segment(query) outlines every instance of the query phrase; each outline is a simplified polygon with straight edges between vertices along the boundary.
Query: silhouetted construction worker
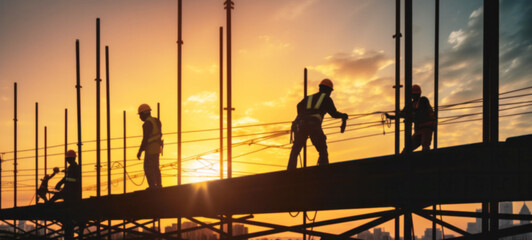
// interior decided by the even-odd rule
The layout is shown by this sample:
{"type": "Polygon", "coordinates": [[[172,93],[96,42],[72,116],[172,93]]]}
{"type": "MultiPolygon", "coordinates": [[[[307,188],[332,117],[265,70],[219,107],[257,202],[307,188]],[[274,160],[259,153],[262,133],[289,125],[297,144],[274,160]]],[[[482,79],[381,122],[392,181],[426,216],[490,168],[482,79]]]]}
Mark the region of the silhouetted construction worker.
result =
{"type": "Polygon", "coordinates": [[[55,192],[49,191],[48,186],[49,180],[55,176],[59,171],[59,169],[58,167],[54,167],[53,169],[53,173],[51,175],[47,174],[45,175],[43,179],[41,179],[42,182],[37,191],[37,196],[38,196],[43,199],[45,203],[49,201],[48,200],[47,193],[57,193],[55,192]]]}
{"type": "Polygon", "coordinates": [[[161,123],[158,119],[151,116],[151,109],[149,105],[145,104],[141,104],[138,109],[139,118],[144,122],[143,127],[143,137],[141,145],[138,152],[137,157],[140,160],[141,155],[143,151],[145,152],[144,165],[144,169],[149,188],[147,189],[162,188],[161,177],[159,166],[159,154],[161,153],[162,145],[162,138],[161,123]]]}
{"type": "Polygon", "coordinates": [[[296,169],[297,165],[297,158],[308,137],[310,137],[313,144],[319,153],[318,165],[325,165],[329,164],[326,137],[321,126],[325,114],[328,113],[334,118],[341,118],[344,120],[340,131],[343,133],[345,129],[345,122],[348,118],[348,115],[344,113],[338,112],[330,95],[333,90],[333,85],[332,81],[328,79],[323,79],[319,85],[319,92],[309,96],[300,101],[297,106],[297,110],[298,114],[296,119],[293,123],[292,128],[295,137],[290,156],[287,169],[290,170],[296,169]]]}
{"type": "MultiPolygon", "coordinates": [[[[412,136],[412,145],[411,149],[403,149],[402,153],[409,152],[413,151],[421,145],[423,151],[427,151],[431,149],[430,148],[432,138],[432,134],[434,130],[436,122],[434,111],[430,104],[429,100],[425,96],[421,97],[421,87],[416,84],[412,86],[412,117],[414,124],[414,133],[412,136]]],[[[405,118],[406,116],[405,109],[403,109],[398,117],[405,118]]],[[[397,117],[385,113],[387,118],[396,119],[397,117]]]]}
{"type": "Polygon", "coordinates": [[[55,189],[60,191],[56,193],[50,200],[50,202],[54,202],[59,199],[64,199],[65,202],[70,202],[81,199],[81,173],[79,165],[75,162],[77,155],[74,150],[68,150],[65,156],[65,160],[67,161],[69,165],[65,173],[65,177],[56,184],[55,189]],[[62,184],[65,186],[61,189],[62,184]]]}

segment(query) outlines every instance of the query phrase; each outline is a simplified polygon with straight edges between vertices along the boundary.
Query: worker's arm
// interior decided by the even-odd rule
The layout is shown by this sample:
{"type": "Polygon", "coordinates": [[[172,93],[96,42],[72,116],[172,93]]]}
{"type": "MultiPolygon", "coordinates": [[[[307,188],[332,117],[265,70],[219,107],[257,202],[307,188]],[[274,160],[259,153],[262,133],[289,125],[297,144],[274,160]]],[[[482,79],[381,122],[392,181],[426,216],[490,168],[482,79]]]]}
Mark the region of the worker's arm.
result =
{"type": "Polygon", "coordinates": [[[342,113],[338,111],[337,110],[332,99],[330,98],[329,97],[327,103],[326,108],[327,112],[331,117],[336,118],[341,118],[346,120],[348,119],[348,115],[346,113],[342,113]]]}
{"type": "Polygon", "coordinates": [[[396,119],[401,118],[405,118],[406,114],[405,115],[405,110],[403,107],[403,111],[402,109],[399,113],[399,115],[395,116],[397,115],[390,115],[390,114],[386,112],[385,114],[387,118],[395,120],[396,119]]]}
{"type": "Polygon", "coordinates": [[[332,99],[330,98],[327,99],[329,100],[326,106],[327,108],[327,112],[334,118],[340,118],[342,119],[342,123],[340,129],[342,134],[343,133],[344,133],[346,126],[346,122],[348,118],[348,115],[345,113],[338,112],[336,108],[332,99]]]}
{"type": "Polygon", "coordinates": [[[143,137],[141,145],[139,148],[137,156],[138,159],[140,160],[140,158],[143,150],[144,151],[145,151],[148,141],[148,139],[153,127],[150,121],[145,121],[143,125],[143,137]]]}
{"type": "Polygon", "coordinates": [[[55,188],[56,190],[60,190],[62,185],[63,185],[65,181],[65,177],[63,178],[56,184],[55,188]]]}

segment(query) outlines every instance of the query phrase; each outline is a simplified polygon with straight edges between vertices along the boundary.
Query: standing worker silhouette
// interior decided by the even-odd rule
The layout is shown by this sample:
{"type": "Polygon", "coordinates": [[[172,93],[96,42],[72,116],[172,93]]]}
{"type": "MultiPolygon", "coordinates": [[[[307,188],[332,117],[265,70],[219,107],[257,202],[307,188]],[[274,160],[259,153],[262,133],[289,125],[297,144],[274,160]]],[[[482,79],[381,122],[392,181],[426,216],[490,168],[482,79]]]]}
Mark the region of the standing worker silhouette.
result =
{"type": "Polygon", "coordinates": [[[298,114],[292,125],[292,129],[295,133],[295,137],[290,156],[287,169],[290,170],[296,169],[297,165],[297,157],[309,136],[313,144],[319,153],[318,165],[325,165],[329,164],[326,138],[321,125],[325,114],[328,113],[334,118],[342,118],[343,122],[341,129],[342,134],[344,132],[348,115],[337,111],[330,95],[333,90],[333,85],[332,81],[328,79],[323,79],[319,85],[319,92],[309,96],[300,101],[297,106],[297,110],[298,114]]]}
{"type": "Polygon", "coordinates": [[[145,104],[141,104],[138,109],[139,118],[144,122],[143,127],[143,137],[141,145],[138,152],[137,157],[140,160],[141,155],[143,151],[145,152],[144,165],[144,169],[146,178],[149,186],[148,189],[162,188],[161,179],[161,175],[159,167],[159,154],[161,153],[162,145],[162,137],[161,124],[160,120],[151,116],[151,109],[149,105],[145,104]]]}
{"type": "MultiPolygon", "coordinates": [[[[402,153],[412,152],[421,145],[422,147],[422,151],[426,151],[430,150],[431,141],[436,122],[434,111],[427,97],[421,97],[421,87],[416,84],[412,86],[412,117],[414,124],[414,133],[411,138],[412,140],[412,147],[409,149],[403,149],[402,153]]],[[[401,118],[406,118],[405,108],[400,113],[398,117],[401,118]]],[[[385,113],[386,117],[392,119],[397,119],[397,116],[390,115],[387,113],[385,113]]]]}
{"type": "MultiPolygon", "coordinates": [[[[54,202],[59,199],[62,198],[67,207],[78,206],[77,201],[80,201],[82,196],[81,185],[81,169],[79,165],[75,162],[77,155],[74,150],[68,150],[65,156],[65,160],[67,161],[69,165],[65,173],[65,177],[56,184],[55,189],[59,190],[63,184],[64,185],[63,189],[55,194],[50,200],[49,202],[54,202]]],[[[68,220],[68,218],[61,221],[64,232],[64,239],[71,240],[69,239],[74,239],[74,225],[76,225],[75,221],[68,220]]],[[[79,232],[83,232],[85,224],[81,222],[77,222],[79,228],[79,232]]],[[[56,171],[54,168],[54,174],[56,171]]]]}

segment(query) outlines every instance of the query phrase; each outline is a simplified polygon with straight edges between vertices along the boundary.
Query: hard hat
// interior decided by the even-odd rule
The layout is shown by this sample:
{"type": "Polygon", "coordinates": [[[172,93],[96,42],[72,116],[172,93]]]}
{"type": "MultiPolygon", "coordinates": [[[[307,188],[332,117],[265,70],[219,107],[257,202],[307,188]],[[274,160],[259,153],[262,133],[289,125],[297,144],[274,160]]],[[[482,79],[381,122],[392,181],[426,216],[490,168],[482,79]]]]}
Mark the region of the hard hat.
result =
{"type": "Polygon", "coordinates": [[[332,90],[333,88],[333,84],[331,80],[329,79],[323,79],[320,83],[319,85],[323,85],[331,88],[332,90]]]}
{"type": "Polygon", "coordinates": [[[147,111],[151,111],[151,109],[149,105],[147,104],[141,104],[138,109],[138,114],[140,114],[142,112],[147,111]]]}
{"type": "Polygon", "coordinates": [[[75,151],[73,150],[68,150],[65,156],[65,158],[70,158],[75,157],[73,158],[77,157],[77,155],[75,151]]]}
{"type": "Polygon", "coordinates": [[[421,94],[422,90],[421,92],[421,87],[418,85],[416,84],[412,86],[412,93],[415,94],[421,94]]]}

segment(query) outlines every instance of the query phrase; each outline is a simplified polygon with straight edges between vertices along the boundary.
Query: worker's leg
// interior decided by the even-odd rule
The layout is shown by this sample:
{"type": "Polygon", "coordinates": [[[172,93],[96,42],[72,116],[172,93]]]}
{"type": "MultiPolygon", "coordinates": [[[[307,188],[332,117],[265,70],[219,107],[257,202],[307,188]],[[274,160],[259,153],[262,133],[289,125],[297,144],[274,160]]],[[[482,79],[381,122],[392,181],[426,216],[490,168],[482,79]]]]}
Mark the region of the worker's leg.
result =
{"type": "Polygon", "coordinates": [[[306,127],[304,126],[300,126],[300,130],[297,132],[295,132],[294,141],[291,151],[289,160],[287,170],[292,170],[297,168],[297,159],[300,152],[304,145],[306,144],[306,140],[308,136],[306,127]]]}
{"type": "Polygon", "coordinates": [[[412,152],[420,146],[421,144],[422,135],[421,130],[416,130],[412,136],[412,147],[411,152],[412,152]]]}
{"type": "Polygon", "coordinates": [[[154,170],[153,168],[154,174],[154,178],[156,187],[161,188],[162,188],[161,171],[160,173],[159,162],[159,154],[154,154],[154,170]]]}
{"type": "Polygon", "coordinates": [[[37,195],[42,199],[43,199],[45,203],[48,202],[47,195],[46,197],[46,192],[44,192],[39,189],[39,192],[38,190],[37,195]]]}
{"type": "Polygon", "coordinates": [[[422,151],[426,151],[430,150],[431,140],[432,142],[432,136],[433,130],[430,128],[425,128],[419,131],[421,131],[421,139],[422,151]]]}
{"type": "Polygon", "coordinates": [[[329,164],[328,155],[328,153],[326,141],[326,137],[321,127],[321,124],[315,124],[311,127],[310,132],[310,137],[312,142],[316,149],[319,153],[318,165],[325,165],[329,164]]]}
{"type": "Polygon", "coordinates": [[[64,199],[64,193],[65,192],[61,191],[56,193],[49,199],[51,200],[47,201],[52,203],[58,200],[59,199],[64,199]]]}
{"type": "Polygon", "coordinates": [[[152,154],[147,154],[145,153],[144,165],[144,169],[147,182],[148,182],[149,188],[154,188],[156,185],[154,170],[154,155],[152,154]]]}
{"type": "Polygon", "coordinates": [[[410,153],[414,151],[414,150],[420,146],[421,140],[420,135],[418,131],[415,131],[413,135],[411,137],[411,147],[409,148],[405,147],[401,153],[401,154],[410,153]]]}

